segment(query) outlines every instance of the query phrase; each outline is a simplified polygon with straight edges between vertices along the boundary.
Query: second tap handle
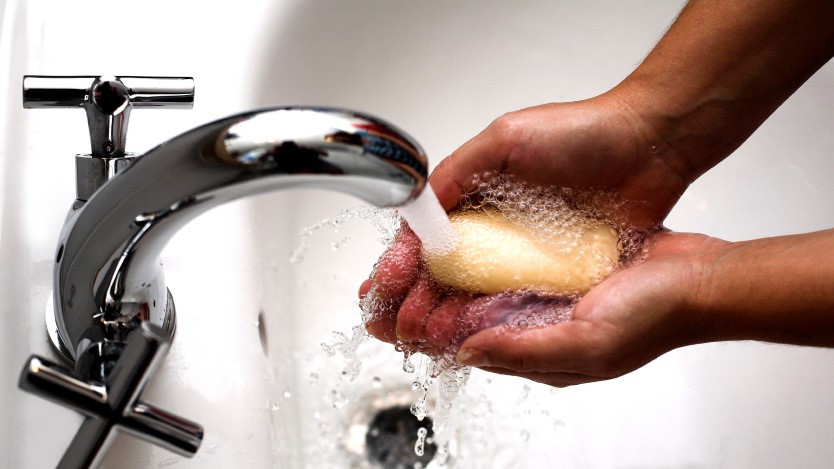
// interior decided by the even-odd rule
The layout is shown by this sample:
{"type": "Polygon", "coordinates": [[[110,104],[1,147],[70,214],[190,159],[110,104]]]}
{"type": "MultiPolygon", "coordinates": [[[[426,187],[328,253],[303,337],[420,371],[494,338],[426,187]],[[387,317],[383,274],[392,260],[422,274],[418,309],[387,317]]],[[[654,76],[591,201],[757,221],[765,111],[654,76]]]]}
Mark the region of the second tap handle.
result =
{"type": "MultiPolygon", "coordinates": [[[[92,76],[60,76],[26,75],[23,80],[23,107],[29,109],[59,107],[82,107],[93,98],[89,95],[94,92],[97,82],[109,81],[106,77],[92,76]]],[[[119,76],[114,78],[124,84],[131,104],[135,107],[163,107],[192,108],[194,99],[194,78],[185,77],[119,76]]]]}
{"type": "Polygon", "coordinates": [[[124,156],[128,120],[131,109],[135,107],[159,107],[192,108],[194,98],[194,79],[187,77],[99,76],[53,76],[31,75],[23,78],[23,107],[28,108],[79,107],[86,111],[90,135],[92,157],[104,158],[119,158],[124,156]]]}
{"type": "Polygon", "coordinates": [[[192,109],[194,100],[194,78],[182,77],[154,77],[132,76],[122,76],[120,78],[130,92],[130,100],[134,107],[168,107],[192,109]]]}

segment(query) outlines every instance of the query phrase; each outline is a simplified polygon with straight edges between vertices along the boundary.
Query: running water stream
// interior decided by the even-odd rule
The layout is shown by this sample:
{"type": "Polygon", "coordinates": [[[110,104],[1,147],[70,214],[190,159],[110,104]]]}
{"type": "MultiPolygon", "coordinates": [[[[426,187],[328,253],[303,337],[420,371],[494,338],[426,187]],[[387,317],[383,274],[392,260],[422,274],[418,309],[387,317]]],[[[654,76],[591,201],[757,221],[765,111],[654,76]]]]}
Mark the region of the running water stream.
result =
{"type": "MultiPolygon", "coordinates": [[[[419,365],[415,368],[410,361],[412,353],[405,349],[404,354],[404,370],[413,372],[416,378],[411,388],[420,395],[411,407],[411,411],[421,422],[428,414],[427,397],[436,380],[439,387],[432,426],[434,440],[439,452],[434,459],[435,466],[444,467],[449,459],[449,425],[450,411],[461,388],[467,381],[469,374],[469,367],[461,367],[448,357],[439,360],[435,358],[427,357],[419,361],[419,365]]],[[[399,213],[420,240],[424,252],[440,256],[450,254],[455,247],[456,236],[447,214],[430,185],[425,190],[412,202],[398,209],[399,213]]],[[[418,454],[422,451],[425,429],[415,444],[415,450],[418,454]]]]}
{"type": "Polygon", "coordinates": [[[455,248],[455,234],[447,214],[439,202],[436,195],[429,185],[417,198],[408,204],[399,208],[398,211],[421,241],[424,251],[437,255],[446,255],[455,248]]]}

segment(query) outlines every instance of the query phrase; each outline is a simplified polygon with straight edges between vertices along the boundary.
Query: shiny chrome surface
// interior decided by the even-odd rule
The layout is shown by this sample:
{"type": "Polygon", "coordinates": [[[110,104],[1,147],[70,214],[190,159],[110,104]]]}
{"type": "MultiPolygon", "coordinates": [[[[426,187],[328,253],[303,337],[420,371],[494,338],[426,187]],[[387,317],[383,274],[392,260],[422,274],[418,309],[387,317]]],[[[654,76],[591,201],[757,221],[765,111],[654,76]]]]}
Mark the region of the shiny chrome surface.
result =
{"type": "Polygon", "coordinates": [[[149,151],[96,193],[82,208],[70,214],[60,239],[56,258],[54,299],[56,323],[63,345],[72,353],[79,374],[96,373],[88,364],[99,362],[106,351],[100,344],[116,347],[144,320],[162,327],[168,317],[169,301],[157,256],[176,231],[201,213],[225,202],[268,191],[299,186],[338,190],[380,206],[400,205],[414,198],[426,186],[427,158],[415,142],[392,126],[374,118],[342,110],[294,107],[262,110],[221,119],[185,133],[149,151]]]}
{"type": "Polygon", "coordinates": [[[23,106],[28,109],[62,107],[80,107],[86,111],[90,133],[91,147],[91,155],[99,157],[118,157],[124,155],[128,121],[131,109],[135,107],[172,107],[189,109],[193,106],[194,90],[194,82],[192,78],[185,77],[95,76],[48,76],[30,75],[23,78],[23,106]]]}
{"type": "Polygon", "coordinates": [[[82,108],[86,111],[91,145],[91,154],[76,156],[77,199],[87,201],[96,190],[130,164],[135,156],[125,152],[129,116],[132,108],[160,107],[189,109],[193,106],[194,92],[194,80],[188,77],[90,76],[46,76],[30,75],[23,78],[23,106],[28,109],[51,108],[82,108]]]}
{"type": "Polygon", "coordinates": [[[82,413],[87,417],[57,467],[68,469],[92,467],[99,463],[109,442],[117,429],[123,430],[185,456],[193,455],[199,447],[203,436],[203,430],[200,425],[156,408],[139,400],[143,389],[162,362],[170,346],[170,335],[162,329],[144,322],[136,333],[131,335],[118,361],[102,382],[80,379],[70,371],[36,356],[32,356],[20,377],[19,386],[23,389],[82,413]]]}

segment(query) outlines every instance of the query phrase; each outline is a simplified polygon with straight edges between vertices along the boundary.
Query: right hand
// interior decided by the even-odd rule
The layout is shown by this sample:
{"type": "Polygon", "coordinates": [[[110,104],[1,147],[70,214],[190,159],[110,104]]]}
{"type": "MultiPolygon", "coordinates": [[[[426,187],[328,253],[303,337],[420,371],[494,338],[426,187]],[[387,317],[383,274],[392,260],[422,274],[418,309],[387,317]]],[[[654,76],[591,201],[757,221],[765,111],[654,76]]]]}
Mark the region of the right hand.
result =
{"type": "Polygon", "coordinates": [[[662,221],[691,182],[692,175],[684,156],[665,143],[666,139],[629,104],[628,93],[615,90],[596,98],[580,102],[547,104],[505,114],[441,162],[430,176],[430,182],[444,208],[448,211],[456,207],[462,194],[475,190],[472,176],[489,172],[505,172],[522,181],[538,185],[610,191],[633,203],[624,221],[634,226],[655,227],[662,221]]]}

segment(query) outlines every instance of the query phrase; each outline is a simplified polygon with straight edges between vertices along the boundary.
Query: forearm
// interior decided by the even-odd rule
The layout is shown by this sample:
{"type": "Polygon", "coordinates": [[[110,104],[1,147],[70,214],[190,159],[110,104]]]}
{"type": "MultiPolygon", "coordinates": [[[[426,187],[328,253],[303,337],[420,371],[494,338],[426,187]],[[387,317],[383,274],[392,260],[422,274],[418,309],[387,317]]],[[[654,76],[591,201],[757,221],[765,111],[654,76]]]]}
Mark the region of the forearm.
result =
{"type": "Polygon", "coordinates": [[[701,341],[747,339],[803,345],[834,347],[834,229],[813,233],[755,240],[728,244],[714,258],[704,276],[692,309],[697,326],[702,332],[701,341]]]}
{"type": "Polygon", "coordinates": [[[659,138],[658,148],[668,150],[670,165],[690,183],[731,153],[779,106],[817,70],[834,55],[834,2],[827,0],[692,0],[641,65],[623,82],[612,91],[646,122],[659,138]]]}

